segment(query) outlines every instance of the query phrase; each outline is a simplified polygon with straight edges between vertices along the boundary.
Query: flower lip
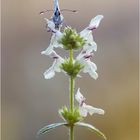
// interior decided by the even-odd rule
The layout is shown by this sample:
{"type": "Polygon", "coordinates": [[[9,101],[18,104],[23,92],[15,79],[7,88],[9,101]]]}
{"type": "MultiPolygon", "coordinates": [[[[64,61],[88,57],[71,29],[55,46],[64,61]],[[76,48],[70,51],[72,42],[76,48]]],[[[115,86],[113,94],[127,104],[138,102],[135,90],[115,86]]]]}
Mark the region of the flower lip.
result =
{"type": "Polygon", "coordinates": [[[87,30],[91,30],[91,31],[98,28],[99,25],[101,21],[104,17],[103,15],[98,15],[92,19],[88,27],[87,26],[87,30]]]}

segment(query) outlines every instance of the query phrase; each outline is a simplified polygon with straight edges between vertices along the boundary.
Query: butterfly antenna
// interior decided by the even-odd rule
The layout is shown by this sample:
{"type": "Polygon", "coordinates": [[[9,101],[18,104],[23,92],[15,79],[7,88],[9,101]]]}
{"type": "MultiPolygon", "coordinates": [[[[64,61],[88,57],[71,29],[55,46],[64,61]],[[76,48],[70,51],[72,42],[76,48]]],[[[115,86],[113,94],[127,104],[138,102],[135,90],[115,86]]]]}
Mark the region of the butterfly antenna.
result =
{"type": "Polygon", "coordinates": [[[38,13],[41,15],[42,15],[48,12],[52,12],[54,10],[45,10],[38,13]]]}
{"type": "Polygon", "coordinates": [[[76,10],[64,9],[60,10],[63,12],[64,11],[70,12],[74,12],[74,13],[78,11],[76,10]]]}

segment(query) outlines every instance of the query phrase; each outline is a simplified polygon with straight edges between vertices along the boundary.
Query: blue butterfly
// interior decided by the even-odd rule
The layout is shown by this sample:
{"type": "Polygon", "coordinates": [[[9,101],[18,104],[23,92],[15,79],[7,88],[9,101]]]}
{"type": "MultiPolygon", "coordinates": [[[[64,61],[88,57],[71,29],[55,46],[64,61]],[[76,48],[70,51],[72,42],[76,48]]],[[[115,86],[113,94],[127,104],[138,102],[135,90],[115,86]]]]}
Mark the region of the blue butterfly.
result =
{"type": "Polygon", "coordinates": [[[78,11],[74,10],[64,9],[60,10],[58,0],[54,0],[54,9],[53,10],[49,10],[41,11],[40,14],[45,14],[47,12],[53,11],[53,14],[50,20],[54,22],[53,23],[55,24],[55,29],[60,29],[64,22],[64,18],[62,14],[60,13],[63,11],[76,12],[78,11]]]}
{"type": "Polygon", "coordinates": [[[54,12],[52,18],[53,23],[54,21],[55,27],[55,28],[59,29],[59,26],[62,25],[64,18],[60,11],[59,6],[58,0],[54,0],[54,12]]]}

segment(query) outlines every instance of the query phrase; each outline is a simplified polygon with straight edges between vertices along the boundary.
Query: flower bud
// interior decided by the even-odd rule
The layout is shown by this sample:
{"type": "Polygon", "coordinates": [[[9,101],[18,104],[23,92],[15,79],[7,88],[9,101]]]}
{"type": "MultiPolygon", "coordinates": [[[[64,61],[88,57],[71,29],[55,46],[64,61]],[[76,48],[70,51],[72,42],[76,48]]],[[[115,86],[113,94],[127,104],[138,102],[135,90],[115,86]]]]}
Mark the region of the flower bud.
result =
{"type": "Polygon", "coordinates": [[[83,67],[82,63],[81,65],[78,61],[76,61],[72,63],[71,63],[70,59],[66,59],[60,66],[61,69],[65,71],[68,75],[73,77],[74,78],[75,78],[83,67]]]}
{"type": "Polygon", "coordinates": [[[59,113],[62,118],[66,121],[67,121],[68,125],[68,126],[73,125],[77,122],[81,121],[83,119],[80,114],[79,111],[79,110],[76,106],[73,110],[73,112],[72,112],[69,110],[68,109],[65,105],[63,108],[59,110],[59,113]]]}
{"type": "Polygon", "coordinates": [[[64,30],[64,32],[61,38],[58,42],[63,45],[63,47],[67,50],[73,49],[76,50],[82,47],[83,47],[84,43],[85,45],[85,40],[84,39],[81,35],[76,32],[77,31],[69,27],[66,27],[64,30]]]}

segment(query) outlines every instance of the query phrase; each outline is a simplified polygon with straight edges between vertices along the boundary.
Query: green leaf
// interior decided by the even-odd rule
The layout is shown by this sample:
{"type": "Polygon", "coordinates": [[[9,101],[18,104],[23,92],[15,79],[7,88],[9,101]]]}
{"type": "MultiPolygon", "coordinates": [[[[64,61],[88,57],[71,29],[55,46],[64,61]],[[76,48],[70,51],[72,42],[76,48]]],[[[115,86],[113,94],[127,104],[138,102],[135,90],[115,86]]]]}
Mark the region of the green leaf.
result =
{"type": "Polygon", "coordinates": [[[89,124],[81,122],[77,122],[79,123],[75,123],[75,125],[85,127],[91,130],[92,131],[93,131],[99,136],[100,136],[106,140],[107,140],[106,136],[99,130],[93,126],[89,124]]]}
{"type": "Polygon", "coordinates": [[[64,125],[68,125],[67,124],[66,122],[61,122],[63,123],[56,123],[45,126],[42,128],[37,132],[37,136],[40,136],[38,135],[43,134],[49,132],[49,131],[55,129],[53,128],[59,127],[64,125]]]}

